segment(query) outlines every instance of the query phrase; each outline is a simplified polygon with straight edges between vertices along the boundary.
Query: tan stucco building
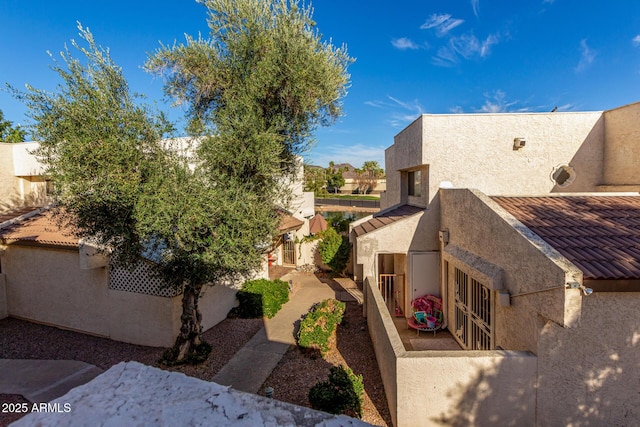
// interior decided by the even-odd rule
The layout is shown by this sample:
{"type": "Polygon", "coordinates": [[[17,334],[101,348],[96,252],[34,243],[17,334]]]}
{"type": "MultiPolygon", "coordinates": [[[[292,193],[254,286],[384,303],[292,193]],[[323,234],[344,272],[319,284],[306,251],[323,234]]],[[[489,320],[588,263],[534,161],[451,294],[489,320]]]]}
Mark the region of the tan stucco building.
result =
{"type": "MultiPolygon", "coordinates": [[[[167,287],[165,283],[152,272],[152,260],[144,259],[131,271],[113,265],[108,254],[100,253],[83,239],[78,239],[72,230],[53,217],[47,207],[49,200],[46,187],[52,184],[44,178],[45,170],[33,154],[38,142],[12,144],[0,143],[0,319],[9,316],[93,334],[135,344],[167,347],[172,345],[181,327],[182,294],[167,287]]],[[[300,158],[298,175],[292,180],[283,181],[282,185],[289,189],[290,198],[283,201],[283,221],[280,236],[276,236],[273,251],[276,263],[285,264],[284,235],[291,236],[293,254],[289,254],[293,266],[313,262],[313,249],[297,242],[309,233],[308,219],[315,214],[313,193],[302,192],[302,162],[300,158]]],[[[205,331],[223,320],[237,302],[235,294],[242,283],[228,283],[205,287],[198,303],[203,316],[202,325],[205,331]]],[[[187,138],[164,140],[166,148],[190,155],[194,141],[187,138]]],[[[268,259],[265,253],[263,267],[255,273],[254,278],[269,278],[268,259]]]]}
{"type": "Polygon", "coordinates": [[[640,188],[640,103],[602,112],[441,115],[423,115],[398,135],[386,152],[387,192],[381,196],[381,212],[354,225],[351,234],[354,247],[354,271],[366,288],[366,313],[394,422],[398,426],[431,425],[631,425],[640,423],[640,357],[637,351],[640,344],[640,197],[637,193],[640,188]],[[412,298],[432,293],[444,298],[444,325],[460,347],[459,351],[416,351],[401,344],[392,317],[399,310],[409,318],[412,298]]]}

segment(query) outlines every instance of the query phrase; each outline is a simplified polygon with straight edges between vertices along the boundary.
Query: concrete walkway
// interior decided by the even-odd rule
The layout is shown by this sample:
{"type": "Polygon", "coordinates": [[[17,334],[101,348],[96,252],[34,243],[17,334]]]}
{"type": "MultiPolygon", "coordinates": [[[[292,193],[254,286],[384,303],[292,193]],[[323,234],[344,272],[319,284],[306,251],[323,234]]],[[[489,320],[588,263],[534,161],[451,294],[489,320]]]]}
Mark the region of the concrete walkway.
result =
{"type": "MultiPolygon", "coordinates": [[[[235,390],[257,393],[290,346],[296,344],[295,335],[301,318],[315,304],[329,298],[336,298],[343,301],[362,300],[355,284],[347,279],[334,289],[329,285],[320,281],[314,274],[293,272],[284,276],[280,280],[292,281],[294,291],[290,299],[272,319],[265,320],[265,325],[251,339],[221,370],[212,380],[218,384],[232,386],[235,390]]],[[[104,371],[88,363],[69,360],[30,360],[0,359],[0,394],[19,394],[32,402],[48,402],[65,394],[74,387],[87,383],[104,371]]]]}
{"type": "Polygon", "coordinates": [[[296,344],[295,336],[300,318],[315,304],[329,298],[336,298],[336,293],[328,284],[321,282],[314,274],[292,273],[284,276],[280,279],[286,281],[292,280],[295,290],[290,299],[273,318],[265,320],[265,325],[221,370],[212,380],[217,383],[231,386],[235,389],[252,393],[257,393],[290,346],[296,344]]]}

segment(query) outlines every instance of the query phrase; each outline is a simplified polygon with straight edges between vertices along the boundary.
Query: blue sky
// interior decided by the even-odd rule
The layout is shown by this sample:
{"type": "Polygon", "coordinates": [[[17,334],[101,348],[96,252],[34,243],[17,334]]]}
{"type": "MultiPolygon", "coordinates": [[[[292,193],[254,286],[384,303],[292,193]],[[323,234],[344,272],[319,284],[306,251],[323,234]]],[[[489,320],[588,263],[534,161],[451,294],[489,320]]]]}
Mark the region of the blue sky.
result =
{"type": "MultiPolygon", "coordinates": [[[[396,1],[317,0],[313,3],[315,20],[321,33],[336,44],[345,44],[356,61],[350,68],[351,86],[344,103],[344,116],[333,127],[317,130],[317,145],[307,157],[308,162],[325,166],[332,160],[360,166],[366,159],[384,163],[384,149],[393,143],[393,136],[423,113],[539,112],[558,107],[559,111],[605,110],[640,100],[640,2],[633,0],[610,2],[587,0],[536,0],[505,2],[482,0],[404,0],[396,1]]],[[[76,20],[90,28],[99,44],[110,48],[112,57],[122,68],[133,90],[147,95],[149,102],[157,101],[160,108],[169,111],[170,107],[162,98],[162,82],[140,69],[148,54],[164,43],[182,42],[185,34],[207,33],[205,8],[191,0],[78,1],[2,0],[0,7],[0,84],[7,82],[19,88],[28,83],[37,88],[54,91],[59,79],[50,69],[49,50],[56,56],[72,38],[77,38],[76,20]]],[[[26,123],[24,106],[4,92],[0,92],[0,108],[8,119],[16,123],[26,123]]],[[[169,116],[176,121],[183,115],[179,109],[172,109],[169,116]]]]}

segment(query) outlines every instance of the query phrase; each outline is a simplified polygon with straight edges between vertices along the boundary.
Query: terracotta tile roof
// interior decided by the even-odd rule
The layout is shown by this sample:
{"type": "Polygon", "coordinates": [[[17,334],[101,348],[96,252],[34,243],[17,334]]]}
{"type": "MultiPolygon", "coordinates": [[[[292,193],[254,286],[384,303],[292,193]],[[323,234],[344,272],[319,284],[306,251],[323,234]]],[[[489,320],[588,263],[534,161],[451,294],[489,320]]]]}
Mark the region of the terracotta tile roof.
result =
{"type": "Polygon", "coordinates": [[[324,231],[328,229],[328,225],[326,220],[325,219],[322,215],[318,213],[309,221],[309,231],[311,234],[315,234],[324,231]]]}
{"type": "Polygon", "coordinates": [[[392,210],[377,214],[370,220],[356,226],[353,230],[357,238],[358,237],[381,228],[385,226],[408,217],[425,210],[426,209],[407,205],[403,205],[392,210]]]}
{"type": "Polygon", "coordinates": [[[296,230],[300,228],[304,223],[304,221],[298,219],[292,216],[287,214],[281,213],[281,217],[280,222],[278,229],[281,234],[287,233],[289,231],[296,230]]]}
{"type": "Polygon", "coordinates": [[[38,214],[0,229],[0,242],[7,244],[24,244],[42,246],[48,246],[70,248],[79,248],[79,239],[73,236],[73,230],[68,226],[60,226],[50,210],[45,212],[38,214]]]}
{"type": "Polygon", "coordinates": [[[585,279],[640,279],[640,196],[548,196],[546,197],[491,197],[501,206],[582,270],[585,279]]]}

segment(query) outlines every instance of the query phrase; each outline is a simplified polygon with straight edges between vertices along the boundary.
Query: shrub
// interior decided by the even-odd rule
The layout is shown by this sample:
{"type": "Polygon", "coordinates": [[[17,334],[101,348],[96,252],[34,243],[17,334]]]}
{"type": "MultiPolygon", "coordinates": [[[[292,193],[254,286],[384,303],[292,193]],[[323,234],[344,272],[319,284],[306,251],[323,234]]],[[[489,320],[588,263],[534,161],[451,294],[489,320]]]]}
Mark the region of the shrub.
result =
{"type": "Polygon", "coordinates": [[[345,414],[354,417],[362,417],[362,407],[364,386],[362,376],[354,374],[350,368],[339,367],[331,367],[328,381],[319,382],[310,389],[308,397],[312,408],[335,414],[345,414]]]}
{"type": "Polygon", "coordinates": [[[334,299],[328,299],[317,305],[304,317],[300,324],[298,335],[298,346],[305,348],[314,348],[319,349],[323,355],[329,350],[329,339],[336,328],[336,325],[342,321],[343,314],[346,306],[344,302],[341,302],[334,299]]]}
{"type": "Polygon", "coordinates": [[[349,258],[351,247],[348,237],[338,234],[335,229],[330,227],[322,233],[322,240],[318,245],[318,249],[320,253],[323,263],[327,264],[336,274],[340,274],[345,268],[349,258]]]}
{"type": "Polygon", "coordinates": [[[239,306],[234,310],[234,314],[242,318],[253,318],[265,316],[271,318],[279,311],[282,305],[288,301],[289,297],[289,287],[286,282],[279,280],[272,281],[265,279],[259,279],[255,280],[244,282],[241,290],[236,294],[239,301],[239,306]]]}

